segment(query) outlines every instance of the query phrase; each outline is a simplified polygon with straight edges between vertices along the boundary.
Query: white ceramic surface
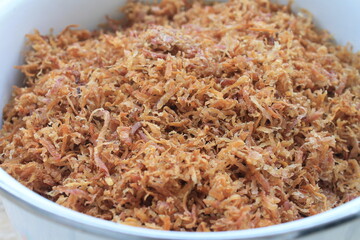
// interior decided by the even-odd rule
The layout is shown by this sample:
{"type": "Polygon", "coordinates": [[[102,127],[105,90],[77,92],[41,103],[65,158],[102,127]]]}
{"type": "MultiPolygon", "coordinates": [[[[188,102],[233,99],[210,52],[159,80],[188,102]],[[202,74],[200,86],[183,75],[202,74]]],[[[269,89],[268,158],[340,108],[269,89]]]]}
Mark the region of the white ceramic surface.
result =
{"type": "Polygon", "coordinates": [[[1,198],[0,199],[0,239],[3,240],[21,240],[20,238],[11,225],[2,203],[1,198]]]}
{"type": "MultiPolygon", "coordinates": [[[[0,192],[4,198],[4,205],[14,226],[22,235],[24,239],[37,240],[59,240],[67,239],[71,240],[148,239],[243,239],[292,239],[313,240],[317,239],[336,240],[360,240],[360,199],[354,200],[340,207],[312,217],[289,223],[259,229],[218,233],[180,233],[136,228],[118,224],[94,218],[75,212],[53,203],[35,194],[21,185],[0,169],[0,192]],[[339,224],[338,219],[342,219],[339,224]]],[[[2,109],[10,97],[12,85],[21,83],[22,77],[12,66],[22,64],[25,39],[24,35],[38,29],[43,33],[48,33],[50,28],[54,28],[55,32],[60,32],[66,25],[79,23],[80,27],[94,29],[98,23],[104,22],[104,15],[115,16],[119,8],[125,0],[0,0],[0,109],[2,109]]],[[[320,26],[330,30],[341,45],[351,42],[356,49],[360,49],[360,5],[360,0],[297,0],[294,5],[294,9],[305,8],[311,11],[315,16],[315,22],[320,26]]],[[[283,0],[279,2],[288,2],[283,0]]]]}

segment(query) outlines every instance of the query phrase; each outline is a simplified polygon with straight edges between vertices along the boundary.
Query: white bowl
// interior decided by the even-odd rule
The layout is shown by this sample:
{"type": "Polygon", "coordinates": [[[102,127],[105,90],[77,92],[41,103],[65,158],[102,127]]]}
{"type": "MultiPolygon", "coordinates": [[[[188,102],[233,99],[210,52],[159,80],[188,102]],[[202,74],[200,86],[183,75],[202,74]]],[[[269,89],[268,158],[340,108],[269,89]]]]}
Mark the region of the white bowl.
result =
{"type": "MultiPolygon", "coordinates": [[[[208,233],[173,232],[133,227],[114,223],[88,216],[65,208],[41,197],[20,184],[5,172],[0,169],[0,193],[4,199],[4,205],[13,224],[25,239],[38,240],[59,239],[77,240],[134,239],[187,239],[191,240],[200,239],[208,240],[215,239],[298,239],[308,240],[313,239],[355,240],[360,239],[360,197],[332,210],[304,219],[269,227],[248,230],[208,233]]],[[[55,32],[59,32],[66,26],[70,24],[79,24],[82,28],[95,29],[98,23],[104,22],[104,15],[115,16],[118,12],[118,8],[126,1],[120,0],[23,0],[0,0],[0,110],[4,107],[11,95],[12,85],[20,83],[22,79],[21,74],[12,66],[22,64],[25,39],[24,35],[38,29],[43,33],[48,33],[50,28],[54,28],[55,32]]],[[[305,8],[312,12],[315,17],[315,21],[319,26],[329,30],[340,44],[345,44],[349,41],[358,51],[360,47],[360,1],[354,0],[297,0],[294,5],[294,9],[305,8]]]]}

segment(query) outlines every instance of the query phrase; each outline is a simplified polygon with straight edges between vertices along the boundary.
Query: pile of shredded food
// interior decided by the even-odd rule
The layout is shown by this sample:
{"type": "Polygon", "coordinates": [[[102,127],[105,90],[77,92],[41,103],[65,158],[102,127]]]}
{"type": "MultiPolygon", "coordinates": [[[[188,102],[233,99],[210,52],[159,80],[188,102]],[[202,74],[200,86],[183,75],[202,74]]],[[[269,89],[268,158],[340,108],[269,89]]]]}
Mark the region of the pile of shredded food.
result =
{"type": "Polygon", "coordinates": [[[125,20],[108,19],[107,27],[97,31],[77,30],[71,25],[57,35],[42,35],[37,32],[27,36],[32,47],[26,56],[26,64],[19,67],[26,77],[26,87],[14,87],[13,98],[4,110],[4,123],[0,135],[0,166],[30,189],[57,203],[85,214],[120,223],[157,229],[187,231],[221,231],[262,227],[286,222],[310,216],[333,208],[360,196],[360,54],[352,53],[351,47],[336,46],[328,32],[316,30],[309,13],[292,14],[290,7],[271,3],[267,0],[233,0],[226,3],[206,4],[200,1],[165,0],[158,4],[128,3],[123,9],[125,20]]]}

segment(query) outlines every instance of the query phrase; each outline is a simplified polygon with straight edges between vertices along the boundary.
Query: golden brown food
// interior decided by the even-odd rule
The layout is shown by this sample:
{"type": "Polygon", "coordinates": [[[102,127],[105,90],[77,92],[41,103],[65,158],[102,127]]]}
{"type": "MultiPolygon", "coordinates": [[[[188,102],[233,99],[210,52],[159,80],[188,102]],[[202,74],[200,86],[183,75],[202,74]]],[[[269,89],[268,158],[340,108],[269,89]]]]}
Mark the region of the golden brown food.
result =
{"type": "Polygon", "coordinates": [[[271,3],[267,0],[237,0],[209,5],[196,1],[165,0],[155,6],[131,2],[123,9],[127,21],[109,20],[108,29],[95,31],[75,30],[70,26],[57,36],[44,36],[37,33],[28,36],[32,49],[27,53],[25,65],[19,67],[26,76],[26,87],[14,87],[13,98],[4,111],[4,124],[0,134],[0,166],[30,189],[57,203],[83,213],[120,223],[157,229],[191,231],[220,231],[261,227],[291,221],[322,212],[360,196],[359,142],[360,138],[360,55],[352,53],[348,47],[336,46],[328,33],[315,29],[308,14],[292,14],[288,7],[271,3]]]}

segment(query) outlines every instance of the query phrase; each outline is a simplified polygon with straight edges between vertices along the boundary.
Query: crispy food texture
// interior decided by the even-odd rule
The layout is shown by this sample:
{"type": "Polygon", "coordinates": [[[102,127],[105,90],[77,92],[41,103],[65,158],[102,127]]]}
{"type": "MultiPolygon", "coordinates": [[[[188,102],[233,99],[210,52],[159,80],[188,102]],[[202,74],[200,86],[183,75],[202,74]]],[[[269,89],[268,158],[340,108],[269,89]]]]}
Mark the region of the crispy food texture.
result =
{"type": "Polygon", "coordinates": [[[25,64],[17,67],[26,75],[25,87],[14,87],[12,98],[4,110],[4,121],[0,136],[0,166],[28,188],[57,203],[82,213],[119,223],[156,229],[186,231],[220,231],[257,228],[296,220],[326,211],[360,196],[360,54],[353,53],[350,46],[337,46],[328,32],[316,29],[309,13],[292,13],[289,6],[280,5],[264,0],[232,0],[228,2],[207,4],[202,1],[164,0],[160,3],[148,4],[131,1],[122,10],[125,16],[121,21],[109,19],[106,27],[94,31],[80,30],[75,25],[69,26],[59,34],[42,35],[38,32],[28,35],[31,48],[26,55],[25,64]]]}

